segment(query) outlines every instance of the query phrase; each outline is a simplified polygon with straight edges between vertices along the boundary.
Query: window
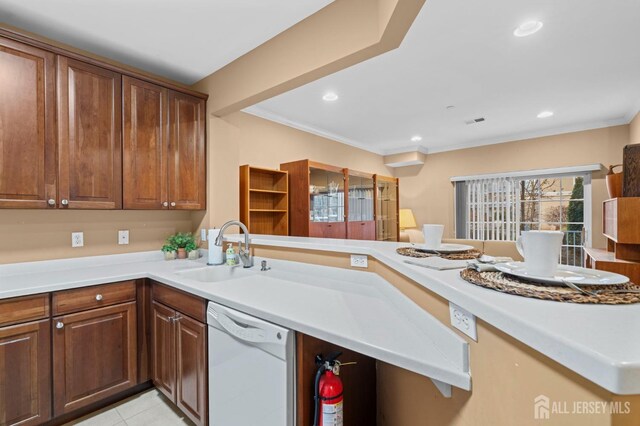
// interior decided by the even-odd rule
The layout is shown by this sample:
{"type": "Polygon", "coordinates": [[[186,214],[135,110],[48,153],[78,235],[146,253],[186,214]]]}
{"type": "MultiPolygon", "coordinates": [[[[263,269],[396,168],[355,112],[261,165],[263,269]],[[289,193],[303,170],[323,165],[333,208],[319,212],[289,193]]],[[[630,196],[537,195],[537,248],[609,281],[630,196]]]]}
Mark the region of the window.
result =
{"type": "Polygon", "coordinates": [[[581,266],[584,258],[583,248],[587,244],[590,233],[591,199],[591,172],[566,173],[510,176],[471,177],[466,179],[455,178],[456,188],[456,234],[458,238],[486,240],[515,240],[521,231],[534,230],[558,230],[565,233],[560,261],[564,264],[581,266]]]}

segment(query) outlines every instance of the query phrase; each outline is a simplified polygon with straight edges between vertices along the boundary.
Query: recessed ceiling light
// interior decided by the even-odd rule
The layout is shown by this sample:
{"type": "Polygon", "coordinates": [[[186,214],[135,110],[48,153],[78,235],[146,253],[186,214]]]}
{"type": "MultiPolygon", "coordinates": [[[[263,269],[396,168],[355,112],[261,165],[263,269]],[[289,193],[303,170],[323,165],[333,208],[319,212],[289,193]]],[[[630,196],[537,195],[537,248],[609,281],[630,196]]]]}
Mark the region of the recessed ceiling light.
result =
{"type": "Polygon", "coordinates": [[[423,139],[422,138],[420,135],[416,135],[412,137],[411,136],[411,141],[414,142],[419,142],[423,139]]]}
{"type": "Polygon", "coordinates": [[[541,111],[537,116],[537,118],[547,118],[552,116],[555,114],[551,111],[541,111]]]}
{"type": "Polygon", "coordinates": [[[539,21],[528,21],[519,25],[513,32],[514,36],[519,37],[525,37],[533,34],[539,31],[543,27],[543,23],[539,21]]]}
{"type": "Polygon", "coordinates": [[[332,102],[338,100],[339,96],[334,92],[327,92],[327,93],[323,95],[322,99],[325,101],[332,102]]]}

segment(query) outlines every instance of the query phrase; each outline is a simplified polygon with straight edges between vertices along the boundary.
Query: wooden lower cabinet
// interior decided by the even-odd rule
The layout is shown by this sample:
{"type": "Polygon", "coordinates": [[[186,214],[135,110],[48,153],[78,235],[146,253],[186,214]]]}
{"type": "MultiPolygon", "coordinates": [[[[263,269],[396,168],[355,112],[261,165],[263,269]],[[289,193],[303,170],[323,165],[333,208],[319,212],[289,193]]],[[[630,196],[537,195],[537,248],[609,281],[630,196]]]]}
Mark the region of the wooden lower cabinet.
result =
{"type": "Polygon", "coordinates": [[[189,419],[198,425],[207,425],[207,381],[206,324],[191,318],[176,310],[154,301],[152,311],[153,319],[152,323],[153,373],[153,382],[157,388],[177,405],[189,419]]]}
{"type": "Polygon", "coordinates": [[[125,390],[137,384],[137,350],[136,301],[60,316],[53,318],[53,378],[54,412],[56,416],[75,410],[125,390]]]}
{"type": "Polygon", "coordinates": [[[51,394],[50,337],[51,321],[47,319],[13,326],[0,327],[0,425],[19,425],[24,426],[41,424],[49,419],[51,415],[51,394]]]}
{"type": "Polygon", "coordinates": [[[348,238],[356,240],[375,240],[376,238],[375,221],[356,221],[354,222],[348,222],[348,238]]]}
{"type": "Polygon", "coordinates": [[[176,363],[176,404],[189,418],[197,424],[204,425],[208,420],[204,417],[207,411],[207,375],[206,340],[207,326],[186,316],[178,316],[176,323],[176,352],[177,356],[176,363]]]}
{"type": "Polygon", "coordinates": [[[343,354],[338,358],[342,363],[355,362],[355,365],[346,365],[341,368],[340,377],[344,387],[344,425],[376,425],[376,360],[328,342],[300,333],[296,333],[296,384],[297,394],[296,401],[297,418],[296,425],[301,426],[313,426],[314,404],[314,380],[317,369],[315,358],[317,354],[328,355],[339,350],[343,354]]]}
{"type": "Polygon", "coordinates": [[[310,222],[309,225],[309,237],[326,238],[335,238],[342,239],[346,238],[346,222],[310,222]]]}
{"type": "Polygon", "coordinates": [[[152,325],[152,359],[153,371],[152,378],[156,387],[171,400],[175,400],[176,386],[176,372],[175,361],[176,349],[175,328],[173,323],[176,311],[157,302],[153,302],[152,314],[153,318],[152,325]]]}

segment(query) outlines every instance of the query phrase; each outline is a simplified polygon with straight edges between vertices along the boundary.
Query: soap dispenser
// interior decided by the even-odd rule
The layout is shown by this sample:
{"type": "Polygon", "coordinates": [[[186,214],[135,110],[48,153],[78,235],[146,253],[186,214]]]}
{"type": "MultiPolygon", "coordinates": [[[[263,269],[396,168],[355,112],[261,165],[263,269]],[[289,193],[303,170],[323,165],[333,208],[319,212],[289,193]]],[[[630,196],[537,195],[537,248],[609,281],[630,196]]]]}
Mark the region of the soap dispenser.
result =
{"type": "Polygon", "coordinates": [[[237,263],[236,256],[235,252],[231,243],[229,243],[226,252],[226,261],[227,265],[231,266],[235,266],[237,263]]]}

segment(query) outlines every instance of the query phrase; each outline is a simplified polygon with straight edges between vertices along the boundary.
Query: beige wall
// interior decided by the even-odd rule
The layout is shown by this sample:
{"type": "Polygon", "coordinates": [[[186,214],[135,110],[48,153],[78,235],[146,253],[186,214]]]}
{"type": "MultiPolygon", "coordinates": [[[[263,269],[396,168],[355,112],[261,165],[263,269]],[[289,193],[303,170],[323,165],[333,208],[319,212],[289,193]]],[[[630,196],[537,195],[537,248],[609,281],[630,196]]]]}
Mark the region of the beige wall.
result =
{"type": "Polygon", "coordinates": [[[89,211],[67,210],[20,210],[0,209],[0,234],[2,241],[0,248],[0,264],[26,261],[87,256],[153,250],[159,250],[165,238],[172,233],[190,231],[192,224],[190,212],[165,211],[89,211]],[[82,231],[84,235],[84,248],[71,248],[71,232],[82,231]],[[117,245],[117,230],[130,230],[130,245],[117,245]]]}
{"type": "Polygon", "coordinates": [[[629,126],[630,128],[630,143],[640,143],[640,111],[631,122],[630,122],[629,126]]]}
{"type": "MultiPolygon", "coordinates": [[[[571,133],[433,154],[428,154],[424,165],[399,169],[396,174],[400,179],[400,208],[411,208],[419,224],[431,222],[445,224],[445,234],[451,238],[454,234],[454,190],[449,178],[453,176],[559,167],[597,163],[606,165],[622,163],[622,148],[629,143],[629,125],[623,125],[614,127],[571,133]]],[[[601,234],[602,228],[601,202],[607,198],[606,186],[602,175],[592,179],[593,199],[593,247],[604,247],[605,241],[601,234]]]]}
{"type": "MultiPolygon", "coordinates": [[[[225,221],[239,218],[239,166],[244,164],[277,169],[281,163],[303,159],[309,159],[320,162],[367,172],[391,175],[393,171],[384,166],[381,156],[248,114],[240,112],[219,119],[209,114],[208,129],[208,213],[194,213],[194,228],[220,227],[225,221]]],[[[199,90],[205,91],[206,87],[198,87],[199,90]]]]}

